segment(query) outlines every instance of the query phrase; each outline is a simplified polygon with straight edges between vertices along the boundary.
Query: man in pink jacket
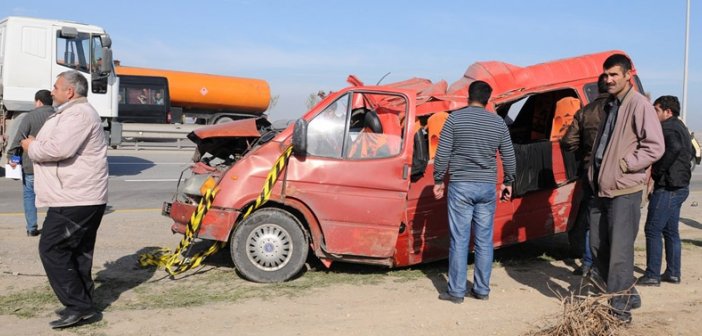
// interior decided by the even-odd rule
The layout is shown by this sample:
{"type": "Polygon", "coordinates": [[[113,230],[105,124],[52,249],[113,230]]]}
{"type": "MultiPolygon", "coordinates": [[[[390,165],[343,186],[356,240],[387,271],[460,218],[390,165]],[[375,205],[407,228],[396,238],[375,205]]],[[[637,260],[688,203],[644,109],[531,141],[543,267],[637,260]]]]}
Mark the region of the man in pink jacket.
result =
{"type": "Polygon", "coordinates": [[[79,71],[66,71],[58,76],[52,92],[56,113],[49,117],[36,138],[28,138],[22,141],[22,146],[34,163],[36,202],[37,207],[48,207],[39,246],[40,257],[51,286],[64,308],[57,310],[59,319],[50,323],[51,328],[64,328],[91,318],[97,313],[92,300],[94,286],[91,274],[93,252],[97,233],[107,202],[107,145],[100,118],[94,108],[87,101],[88,82],[79,71]]]}
{"type": "Polygon", "coordinates": [[[591,163],[588,171],[592,189],[597,196],[595,200],[600,209],[600,214],[592,213],[590,237],[592,251],[597,272],[606,283],[607,292],[615,294],[610,302],[613,315],[627,323],[631,321],[630,310],[640,307],[641,300],[634,286],[636,279],[633,274],[634,268],[634,243],[639,227],[641,201],[650,172],[650,166],[662,156],[664,151],[664,138],[658,117],[653,106],[647,98],[632,88],[631,62],[627,56],[620,54],[613,54],[604,61],[603,68],[610,97],[605,106],[605,115],[593,146],[591,163]]]}

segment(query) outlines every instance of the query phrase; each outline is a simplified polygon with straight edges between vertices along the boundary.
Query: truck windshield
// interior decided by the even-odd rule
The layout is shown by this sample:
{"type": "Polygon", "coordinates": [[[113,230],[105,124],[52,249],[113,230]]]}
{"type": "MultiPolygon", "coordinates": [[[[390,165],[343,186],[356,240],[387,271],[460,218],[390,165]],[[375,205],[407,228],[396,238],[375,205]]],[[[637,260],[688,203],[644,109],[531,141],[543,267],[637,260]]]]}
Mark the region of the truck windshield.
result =
{"type": "Polygon", "coordinates": [[[57,35],[56,59],[58,64],[64,66],[84,72],[89,72],[90,48],[90,35],[86,33],[80,33],[74,38],[67,38],[57,35]]]}

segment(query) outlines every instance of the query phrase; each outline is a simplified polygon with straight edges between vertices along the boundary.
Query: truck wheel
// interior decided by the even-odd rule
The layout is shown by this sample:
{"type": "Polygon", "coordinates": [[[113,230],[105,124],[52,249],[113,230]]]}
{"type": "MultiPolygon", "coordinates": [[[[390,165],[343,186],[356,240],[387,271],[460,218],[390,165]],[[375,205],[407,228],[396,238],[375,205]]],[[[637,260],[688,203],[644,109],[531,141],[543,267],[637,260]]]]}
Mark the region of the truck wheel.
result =
{"type": "Polygon", "coordinates": [[[304,265],[307,257],[309,246],[307,238],[299,221],[289,213],[279,209],[267,208],[255,212],[237,226],[232,233],[230,241],[230,249],[231,257],[236,268],[243,277],[252,281],[266,283],[274,283],[287,281],[299,273],[304,265]]]}
{"type": "Polygon", "coordinates": [[[234,120],[230,117],[228,117],[224,116],[226,117],[221,117],[216,120],[215,123],[216,124],[221,124],[231,122],[234,120]]]}

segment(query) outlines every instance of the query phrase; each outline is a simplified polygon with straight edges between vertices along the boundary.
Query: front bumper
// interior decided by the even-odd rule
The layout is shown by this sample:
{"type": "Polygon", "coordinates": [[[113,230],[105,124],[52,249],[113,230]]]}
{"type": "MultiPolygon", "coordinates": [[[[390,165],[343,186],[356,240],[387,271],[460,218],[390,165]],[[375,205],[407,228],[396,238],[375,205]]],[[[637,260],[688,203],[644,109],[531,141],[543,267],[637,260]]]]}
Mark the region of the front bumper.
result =
{"type": "MultiPolygon", "coordinates": [[[[211,207],[205,215],[195,236],[198,238],[221,241],[228,241],[231,231],[234,225],[241,212],[234,209],[211,207]]],[[[162,209],[162,214],[173,219],[174,222],[171,228],[173,232],[184,234],[188,223],[196,210],[197,206],[176,201],[172,203],[168,202],[164,202],[162,209]]]]}

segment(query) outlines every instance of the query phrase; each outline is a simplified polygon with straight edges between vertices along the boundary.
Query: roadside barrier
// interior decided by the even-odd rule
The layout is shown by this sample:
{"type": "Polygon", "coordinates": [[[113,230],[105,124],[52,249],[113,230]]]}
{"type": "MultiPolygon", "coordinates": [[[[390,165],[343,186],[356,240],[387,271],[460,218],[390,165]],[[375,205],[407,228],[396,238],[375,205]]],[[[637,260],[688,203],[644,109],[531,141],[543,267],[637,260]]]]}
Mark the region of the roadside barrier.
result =
{"type": "MultiPolygon", "coordinates": [[[[200,265],[205,258],[215,253],[221,248],[225,246],[226,242],[215,242],[207,249],[197,253],[189,257],[184,256],[189,250],[199,230],[202,219],[210,208],[215,196],[220,190],[216,187],[207,189],[203,198],[200,201],[196,210],[192,215],[186,227],[186,231],[178,246],[175,251],[171,252],[169,248],[161,248],[153,252],[143,254],[139,256],[139,263],[141,267],[152,265],[163,268],[172,276],[179,274],[200,265]]],[[[286,165],[292,152],[292,146],[289,146],[278,158],[269,172],[267,176],[262,190],[256,201],[248,206],[244,214],[240,223],[244,220],[255,210],[267,202],[270,197],[272,189],[286,165]]]]}
{"type": "Polygon", "coordinates": [[[124,123],[122,126],[122,142],[119,146],[123,148],[131,144],[134,150],[147,149],[164,149],[176,147],[176,149],[191,148],[195,146],[186,136],[196,129],[203,126],[198,124],[155,124],[133,123],[124,123]]]}

